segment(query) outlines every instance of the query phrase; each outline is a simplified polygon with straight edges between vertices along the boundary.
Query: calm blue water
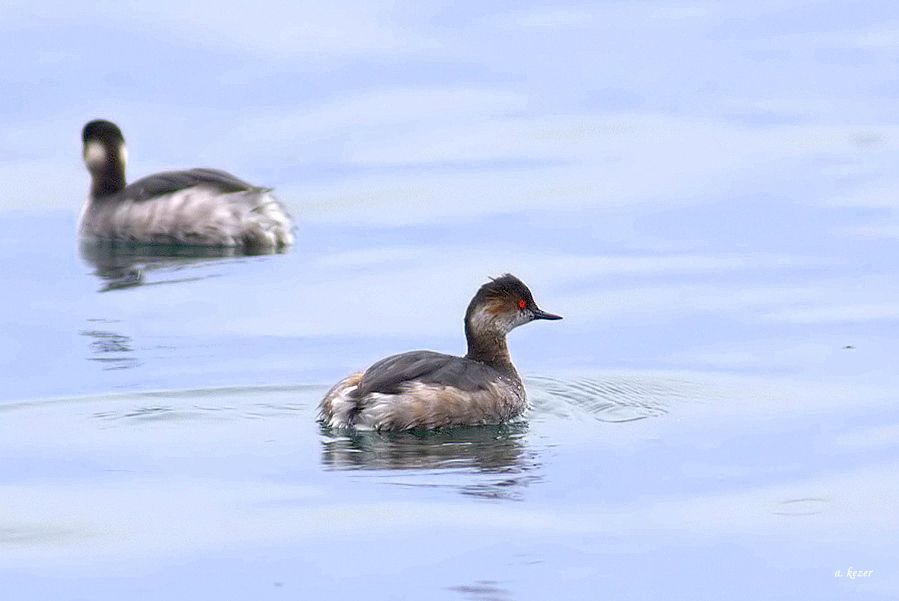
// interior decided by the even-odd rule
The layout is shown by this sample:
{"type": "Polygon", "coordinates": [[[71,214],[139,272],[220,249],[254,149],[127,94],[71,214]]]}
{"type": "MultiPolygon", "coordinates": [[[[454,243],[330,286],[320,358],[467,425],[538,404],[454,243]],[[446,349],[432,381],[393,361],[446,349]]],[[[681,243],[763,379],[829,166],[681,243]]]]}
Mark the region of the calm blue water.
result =
{"type": "Polygon", "coordinates": [[[899,334],[898,89],[892,76],[899,54],[895,9],[887,2],[860,9],[837,3],[735,5],[663,3],[431,5],[365,3],[334,8],[256,3],[246,8],[201,4],[107,5],[91,9],[11,2],[0,8],[0,310],[0,581],[4,599],[292,599],[363,596],[373,599],[893,599],[899,596],[899,376],[895,367],[899,334]],[[463,352],[463,310],[481,282],[509,270],[528,282],[541,306],[567,319],[516,329],[509,342],[533,403],[525,424],[424,435],[345,435],[322,431],[313,420],[319,398],[333,381],[385,355],[415,348],[463,352]],[[74,224],[89,181],[80,163],[80,127],[95,116],[119,121],[130,144],[132,178],[164,168],[211,165],[276,188],[299,222],[298,245],[285,254],[248,257],[149,252],[97,254],[78,247],[74,224]]]}

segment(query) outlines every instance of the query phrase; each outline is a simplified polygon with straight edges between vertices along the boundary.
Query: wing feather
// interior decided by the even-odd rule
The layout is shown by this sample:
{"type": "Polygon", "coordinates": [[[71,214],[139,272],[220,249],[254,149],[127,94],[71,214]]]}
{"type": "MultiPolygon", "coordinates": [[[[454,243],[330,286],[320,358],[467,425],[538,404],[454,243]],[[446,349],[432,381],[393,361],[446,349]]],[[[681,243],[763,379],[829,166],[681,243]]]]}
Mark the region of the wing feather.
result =
{"type": "Polygon", "coordinates": [[[139,202],[149,200],[162,195],[174,193],[195,186],[204,185],[226,193],[245,191],[264,191],[269,189],[254,186],[224,171],[206,168],[199,168],[182,171],[177,171],[158,173],[140,179],[125,187],[119,194],[124,198],[139,202]]]}
{"type": "Polygon", "coordinates": [[[441,386],[450,386],[466,392],[474,392],[486,389],[496,378],[498,374],[495,370],[477,361],[429,351],[414,351],[388,357],[372,365],[364,374],[353,395],[359,399],[373,393],[390,394],[398,394],[411,383],[430,384],[441,386]]]}

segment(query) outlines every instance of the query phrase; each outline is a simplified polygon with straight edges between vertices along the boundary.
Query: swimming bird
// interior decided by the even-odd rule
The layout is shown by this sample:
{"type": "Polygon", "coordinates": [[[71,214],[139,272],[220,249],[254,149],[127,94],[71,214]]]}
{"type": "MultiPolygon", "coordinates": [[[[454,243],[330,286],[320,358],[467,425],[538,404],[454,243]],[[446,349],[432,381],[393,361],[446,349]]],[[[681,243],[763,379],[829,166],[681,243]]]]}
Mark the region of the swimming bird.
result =
{"type": "Polygon", "coordinates": [[[541,310],[534,301],[532,293],[522,281],[508,273],[482,285],[471,301],[465,315],[467,355],[460,357],[429,351],[414,351],[388,357],[374,364],[365,371],[352,374],[332,387],[320,403],[319,421],[328,427],[389,431],[442,428],[451,426],[498,425],[521,415],[527,406],[525,387],[511,360],[505,336],[514,328],[538,319],[557,320],[562,317],[541,310]]]}
{"type": "Polygon", "coordinates": [[[271,193],[271,189],[254,186],[224,171],[204,168],[160,173],[148,176],[126,185],[127,150],[122,132],[113,122],[96,120],[86,124],[82,132],[84,160],[92,178],[90,193],[81,211],[79,231],[85,239],[161,244],[233,247],[262,250],[271,250],[289,246],[294,240],[292,220],[281,203],[271,193]]]}

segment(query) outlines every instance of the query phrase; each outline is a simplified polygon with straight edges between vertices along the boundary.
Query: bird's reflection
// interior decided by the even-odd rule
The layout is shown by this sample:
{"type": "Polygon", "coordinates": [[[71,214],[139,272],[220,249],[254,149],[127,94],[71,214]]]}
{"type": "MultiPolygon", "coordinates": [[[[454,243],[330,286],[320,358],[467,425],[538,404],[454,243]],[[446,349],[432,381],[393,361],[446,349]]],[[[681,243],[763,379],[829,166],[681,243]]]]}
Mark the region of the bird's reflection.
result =
{"type": "Polygon", "coordinates": [[[99,242],[83,240],[79,245],[80,255],[85,262],[94,267],[94,273],[104,282],[101,291],[107,291],[146,285],[192,281],[215,276],[210,275],[198,276],[184,276],[153,282],[147,281],[147,274],[154,271],[178,271],[187,267],[207,264],[224,259],[237,260],[244,257],[275,253],[272,251],[249,251],[242,249],[215,247],[164,245],[154,245],[118,242],[99,242]]]}
{"type": "Polygon", "coordinates": [[[133,368],[141,365],[140,360],[134,356],[134,347],[130,337],[111,330],[108,325],[116,322],[111,320],[89,319],[92,327],[86,330],[82,330],[81,334],[91,340],[89,347],[92,354],[87,360],[96,362],[103,366],[103,370],[117,370],[133,368]]]}
{"type": "Polygon", "coordinates": [[[511,593],[507,590],[499,586],[498,581],[488,580],[479,580],[471,584],[448,587],[448,590],[458,593],[470,601],[505,601],[511,598],[511,593]]]}
{"type": "Polygon", "coordinates": [[[322,462],[326,469],[341,470],[364,470],[381,471],[394,485],[416,487],[452,487],[463,494],[492,499],[519,499],[524,488],[539,478],[539,464],[535,453],[526,447],[524,439],[527,429],[525,422],[495,427],[454,428],[445,431],[392,433],[323,431],[322,448],[322,462]],[[449,472],[459,477],[434,479],[411,478],[414,475],[432,476],[438,473],[442,476],[449,472]]]}

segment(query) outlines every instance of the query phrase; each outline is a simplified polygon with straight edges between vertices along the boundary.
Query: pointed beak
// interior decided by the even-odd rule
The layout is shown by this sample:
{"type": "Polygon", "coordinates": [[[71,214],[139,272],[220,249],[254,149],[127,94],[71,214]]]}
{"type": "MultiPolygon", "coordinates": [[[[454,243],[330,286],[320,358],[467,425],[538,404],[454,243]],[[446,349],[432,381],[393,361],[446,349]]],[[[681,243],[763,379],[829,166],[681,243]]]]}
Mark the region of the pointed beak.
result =
{"type": "Polygon", "coordinates": [[[557,315],[546,312],[538,308],[534,308],[532,311],[533,319],[536,320],[540,319],[547,320],[558,320],[563,319],[562,316],[557,315]]]}

